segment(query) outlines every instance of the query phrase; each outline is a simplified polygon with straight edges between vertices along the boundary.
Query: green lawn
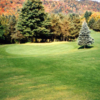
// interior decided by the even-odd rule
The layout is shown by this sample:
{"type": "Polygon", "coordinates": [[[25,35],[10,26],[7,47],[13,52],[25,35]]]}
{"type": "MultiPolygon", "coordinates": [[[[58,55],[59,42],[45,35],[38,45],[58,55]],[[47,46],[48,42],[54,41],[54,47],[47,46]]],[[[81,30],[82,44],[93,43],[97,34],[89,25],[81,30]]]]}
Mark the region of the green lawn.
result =
{"type": "Polygon", "coordinates": [[[35,44],[37,43],[29,44],[16,44],[4,45],[0,45],[0,100],[100,100],[100,32],[95,32],[93,30],[91,36],[95,39],[95,43],[94,43],[92,48],[84,49],[77,49],[80,47],[77,45],[77,41],[75,42],[47,43],[43,44],[35,44]]]}

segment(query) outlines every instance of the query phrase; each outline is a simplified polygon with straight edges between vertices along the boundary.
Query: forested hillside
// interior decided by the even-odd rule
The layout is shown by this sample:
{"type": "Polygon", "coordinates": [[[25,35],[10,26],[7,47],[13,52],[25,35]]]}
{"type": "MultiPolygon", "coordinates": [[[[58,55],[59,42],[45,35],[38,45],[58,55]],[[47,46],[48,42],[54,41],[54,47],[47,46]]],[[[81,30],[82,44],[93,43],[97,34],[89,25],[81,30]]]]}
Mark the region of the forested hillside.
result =
{"type": "MultiPolygon", "coordinates": [[[[75,0],[42,0],[44,7],[46,12],[51,13],[60,13],[58,12],[62,13],[66,13],[64,14],[75,12],[73,13],[83,14],[86,10],[90,11],[94,11],[99,12],[100,10],[100,3],[95,1],[87,0],[83,0],[79,1],[75,0]]],[[[13,14],[18,15],[18,12],[22,6],[25,1],[26,0],[0,0],[0,14],[9,15],[13,14]]]]}

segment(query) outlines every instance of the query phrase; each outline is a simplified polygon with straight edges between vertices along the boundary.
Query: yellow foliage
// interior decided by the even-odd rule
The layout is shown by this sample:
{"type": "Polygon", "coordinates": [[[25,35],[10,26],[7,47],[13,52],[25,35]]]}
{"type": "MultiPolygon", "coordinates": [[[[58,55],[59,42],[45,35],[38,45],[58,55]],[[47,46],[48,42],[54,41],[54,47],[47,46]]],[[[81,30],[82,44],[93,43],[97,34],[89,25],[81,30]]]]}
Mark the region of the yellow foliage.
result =
{"type": "Polygon", "coordinates": [[[8,24],[8,19],[5,17],[1,15],[0,16],[0,20],[2,25],[4,26],[8,24]]]}
{"type": "Polygon", "coordinates": [[[94,19],[96,22],[99,18],[100,20],[100,12],[93,12],[89,19],[89,22],[91,18],[95,18],[94,19]]]}

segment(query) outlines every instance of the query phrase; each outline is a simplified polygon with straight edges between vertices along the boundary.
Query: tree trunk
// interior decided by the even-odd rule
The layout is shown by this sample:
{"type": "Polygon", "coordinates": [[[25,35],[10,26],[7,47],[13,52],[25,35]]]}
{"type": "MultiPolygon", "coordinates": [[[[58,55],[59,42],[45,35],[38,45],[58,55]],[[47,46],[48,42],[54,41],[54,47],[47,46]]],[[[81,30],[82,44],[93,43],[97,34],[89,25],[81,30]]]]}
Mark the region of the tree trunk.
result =
{"type": "Polygon", "coordinates": [[[33,37],[32,35],[31,41],[33,44],[33,37]]]}
{"type": "Polygon", "coordinates": [[[54,41],[54,37],[52,35],[52,41],[54,41]]]}
{"type": "Polygon", "coordinates": [[[84,50],[86,46],[84,44],[84,50]]]}
{"type": "Polygon", "coordinates": [[[37,42],[37,37],[35,37],[35,42],[37,42]]]}
{"type": "Polygon", "coordinates": [[[63,41],[65,41],[65,36],[63,36],[63,41]]]}

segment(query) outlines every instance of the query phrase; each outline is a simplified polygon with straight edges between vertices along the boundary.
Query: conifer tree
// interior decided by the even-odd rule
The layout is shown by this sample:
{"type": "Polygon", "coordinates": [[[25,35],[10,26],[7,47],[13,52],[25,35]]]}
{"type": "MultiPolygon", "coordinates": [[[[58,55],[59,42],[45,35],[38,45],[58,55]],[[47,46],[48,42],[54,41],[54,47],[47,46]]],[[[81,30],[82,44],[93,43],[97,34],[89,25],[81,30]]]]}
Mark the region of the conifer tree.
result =
{"type": "Polygon", "coordinates": [[[86,20],[87,23],[90,16],[91,16],[92,12],[90,12],[86,11],[84,15],[84,16],[86,20]]]}
{"type": "Polygon", "coordinates": [[[27,0],[23,6],[23,7],[19,16],[18,22],[17,25],[17,31],[21,31],[19,32],[24,35],[26,37],[31,37],[33,41],[33,36],[37,37],[38,36],[42,35],[43,34],[48,34],[49,32],[48,28],[47,30],[46,27],[48,24],[47,20],[46,22],[45,20],[47,16],[48,15],[44,12],[44,8],[41,1],[39,0],[27,0]]]}
{"type": "Polygon", "coordinates": [[[90,37],[90,32],[86,22],[84,22],[80,31],[80,33],[78,39],[78,45],[83,46],[84,46],[84,48],[89,45],[91,45],[94,41],[94,39],[90,37]]]}

